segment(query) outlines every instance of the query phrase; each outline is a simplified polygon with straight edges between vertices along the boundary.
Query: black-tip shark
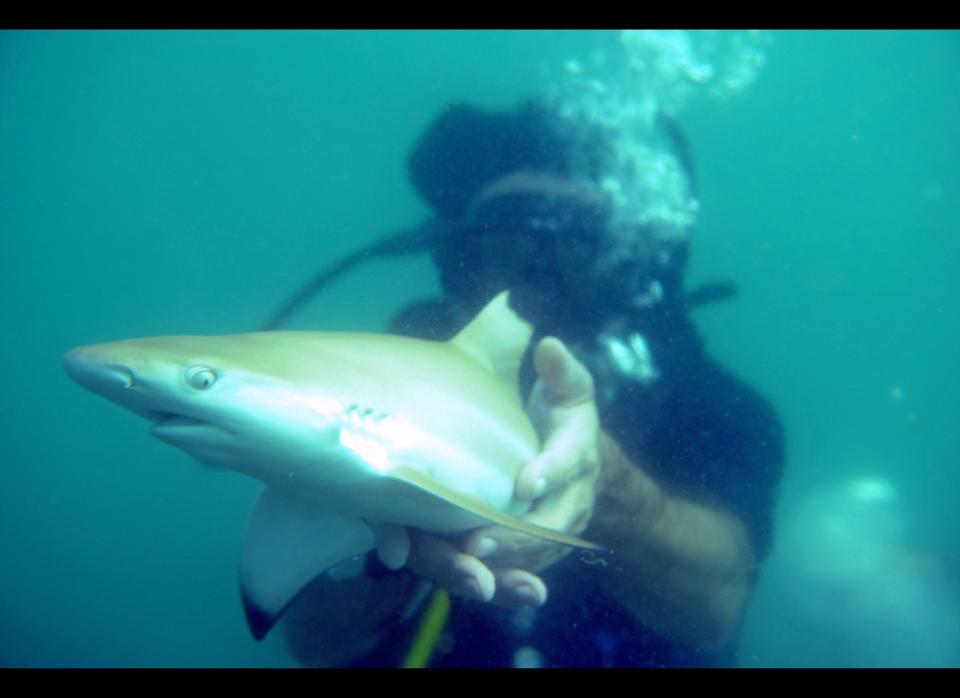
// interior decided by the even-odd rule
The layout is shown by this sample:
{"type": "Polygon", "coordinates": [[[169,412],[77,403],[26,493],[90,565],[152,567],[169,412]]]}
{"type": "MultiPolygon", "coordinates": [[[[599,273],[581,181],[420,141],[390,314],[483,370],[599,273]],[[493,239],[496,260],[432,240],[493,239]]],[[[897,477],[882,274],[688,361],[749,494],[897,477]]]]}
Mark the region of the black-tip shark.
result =
{"type": "Polygon", "coordinates": [[[570,535],[537,526],[521,519],[531,505],[514,497],[514,485],[520,469],[538,453],[539,439],[523,409],[517,385],[518,368],[533,329],[510,309],[503,292],[450,342],[433,342],[380,334],[309,332],[267,332],[222,336],[171,336],[129,340],[74,348],[63,359],[68,373],[83,386],[153,421],[152,434],[206,463],[239,471],[267,483],[252,511],[241,554],[240,581],[246,617],[254,638],[264,637],[299,591],[318,575],[375,548],[374,526],[380,523],[404,525],[439,534],[455,534],[492,523],[563,544],[597,549],[594,545],[570,535]]]}

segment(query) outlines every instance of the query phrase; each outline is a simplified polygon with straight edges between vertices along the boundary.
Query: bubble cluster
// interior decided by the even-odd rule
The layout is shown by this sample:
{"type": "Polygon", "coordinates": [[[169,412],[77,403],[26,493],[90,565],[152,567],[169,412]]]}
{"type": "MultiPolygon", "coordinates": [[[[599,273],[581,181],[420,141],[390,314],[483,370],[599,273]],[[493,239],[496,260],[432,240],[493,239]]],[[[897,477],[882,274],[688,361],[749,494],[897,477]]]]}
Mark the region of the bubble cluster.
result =
{"type": "Polygon", "coordinates": [[[574,60],[565,62],[561,75],[555,78],[548,97],[573,140],[600,132],[608,148],[598,176],[584,162],[583,175],[597,182],[616,206],[611,228],[622,231],[619,252],[611,248],[613,256],[630,256],[633,232],[638,225],[652,231],[659,241],[681,242],[689,238],[700,209],[690,174],[668,129],[663,128],[663,119],[673,117],[696,96],[725,99],[746,89],[754,81],[765,62],[765,48],[771,40],[764,31],[733,31],[628,30],[618,33],[612,47],[595,53],[586,63],[574,60]]]}

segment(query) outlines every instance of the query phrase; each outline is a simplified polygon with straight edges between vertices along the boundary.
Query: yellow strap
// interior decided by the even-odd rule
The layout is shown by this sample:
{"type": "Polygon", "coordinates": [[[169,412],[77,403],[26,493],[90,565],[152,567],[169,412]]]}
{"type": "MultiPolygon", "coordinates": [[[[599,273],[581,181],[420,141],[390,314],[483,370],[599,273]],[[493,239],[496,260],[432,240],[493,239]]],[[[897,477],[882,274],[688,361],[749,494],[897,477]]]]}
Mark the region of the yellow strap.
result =
{"type": "Polygon", "coordinates": [[[448,617],[450,608],[450,598],[446,591],[439,589],[433,593],[428,606],[424,613],[423,618],[402,665],[403,668],[427,668],[432,658],[448,617]]]}

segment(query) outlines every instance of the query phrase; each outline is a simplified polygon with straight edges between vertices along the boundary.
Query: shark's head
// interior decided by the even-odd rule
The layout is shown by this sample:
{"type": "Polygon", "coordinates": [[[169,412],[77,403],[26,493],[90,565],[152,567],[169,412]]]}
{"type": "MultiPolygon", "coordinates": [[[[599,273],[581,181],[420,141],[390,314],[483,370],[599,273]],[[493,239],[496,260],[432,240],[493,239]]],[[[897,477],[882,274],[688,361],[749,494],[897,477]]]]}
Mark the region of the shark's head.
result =
{"type": "Polygon", "coordinates": [[[209,464],[228,467],[265,479],[264,473],[251,471],[251,464],[271,461],[279,465],[308,421],[311,438],[321,443],[326,432],[332,434],[338,406],[294,392],[286,368],[294,364],[277,353],[270,334],[252,334],[227,337],[158,337],[84,346],[72,350],[63,358],[67,372],[84,387],[154,422],[152,434],[209,464]]]}

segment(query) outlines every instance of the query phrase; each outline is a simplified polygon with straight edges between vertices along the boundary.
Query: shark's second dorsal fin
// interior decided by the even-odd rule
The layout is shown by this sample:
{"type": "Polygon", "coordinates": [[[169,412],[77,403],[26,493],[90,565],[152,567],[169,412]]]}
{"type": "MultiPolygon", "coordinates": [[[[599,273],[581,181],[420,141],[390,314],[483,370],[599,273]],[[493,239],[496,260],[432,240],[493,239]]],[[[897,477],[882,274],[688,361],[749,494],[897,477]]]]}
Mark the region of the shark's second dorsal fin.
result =
{"type": "Polygon", "coordinates": [[[513,311],[508,304],[509,291],[504,291],[491,300],[475,318],[449,342],[490,369],[508,386],[513,390],[517,390],[520,365],[525,351],[533,334],[533,327],[513,311]]]}

